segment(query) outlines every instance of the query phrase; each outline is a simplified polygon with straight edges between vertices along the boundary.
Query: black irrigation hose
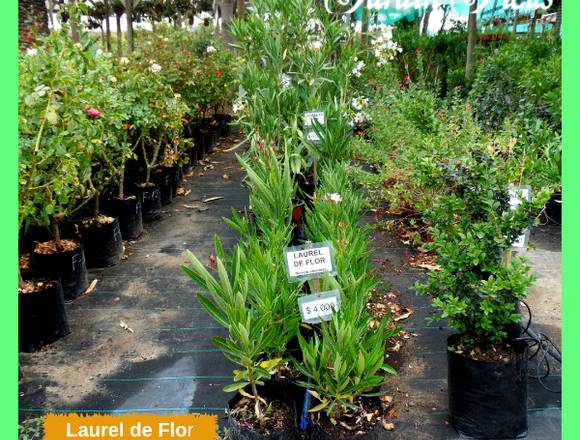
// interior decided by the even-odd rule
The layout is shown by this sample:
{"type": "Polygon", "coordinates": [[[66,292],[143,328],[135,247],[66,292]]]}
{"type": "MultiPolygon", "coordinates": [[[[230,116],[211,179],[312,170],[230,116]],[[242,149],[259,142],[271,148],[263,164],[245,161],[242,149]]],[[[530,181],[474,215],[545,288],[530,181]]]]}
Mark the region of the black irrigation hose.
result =
{"type": "Polygon", "coordinates": [[[517,339],[531,344],[531,349],[535,349],[533,354],[528,358],[531,360],[537,357],[536,366],[536,374],[528,376],[537,379],[541,386],[546,390],[553,393],[561,393],[561,390],[554,390],[547,386],[543,380],[549,376],[551,371],[549,356],[559,364],[562,362],[561,352],[551,339],[546,335],[540,332],[537,333],[531,329],[532,313],[528,304],[524,301],[520,301],[526,308],[529,314],[528,321],[525,327],[522,327],[522,333],[528,335],[517,339]],[[544,372],[541,371],[543,365],[544,372]]]}

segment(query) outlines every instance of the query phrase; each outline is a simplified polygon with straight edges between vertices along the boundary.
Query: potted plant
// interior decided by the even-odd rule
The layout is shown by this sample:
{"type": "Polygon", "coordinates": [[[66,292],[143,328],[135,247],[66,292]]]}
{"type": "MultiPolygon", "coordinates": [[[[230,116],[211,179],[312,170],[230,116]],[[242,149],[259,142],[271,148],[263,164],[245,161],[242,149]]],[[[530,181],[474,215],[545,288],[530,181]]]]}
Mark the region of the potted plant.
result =
{"type": "MultiPolygon", "coordinates": [[[[214,337],[214,344],[220,348],[226,358],[242,368],[234,371],[234,383],[224,387],[224,391],[229,392],[237,391],[237,395],[228,402],[228,422],[232,439],[244,439],[249,435],[253,438],[293,438],[296,428],[296,410],[294,402],[280,385],[272,381],[272,377],[282,361],[282,357],[272,358],[273,346],[280,352],[284,348],[279,338],[281,329],[294,327],[287,320],[297,323],[293,316],[286,316],[276,313],[276,303],[282,300],[273,293],[265,297],[257,297],[262,293],[258,285],[270,290],[269,278],[263,270],[258,271],[252,260],[245,253],[239,245],[232,253],[228,271],[221,257],[216,257],[217,271],[217,278],[211,275],[201,262],[188,251],[191,267],[182,268],[196,283],[207,291],[210,295],[198,294],[198,301],[216,321],[228,329],[228,338],[214,337]],[[256,307],[258,299],[266,303],[261,307],[256,307]]],[[[221,245],[217,241],[215,253],[223,255],[221,245]]]]}
{"type": "Polygon", "coordinates": [[[516,209],[510,209],[508,192],[509,174],[502,166],[504,162],[476,147],[468,155],[454,159],[422,157],[417,168],[417,176],[425,186],[437,190],[431,206],[422,212],[430,226],[433,241],[423,245],[427,251],[437,251],[436,262],[442,269],[430,272],[427,283],[417,283],[417,292],[431,295],[437,311],[432,319],[436,320],[446,318],[450,327],[457,331],[448,341],[448,384],[450,419],[457,432],[475,438],[518,438],[525,435],[527,427],[527,345],[523,341],[510,339],[508,328],[520,322],[517,305],[534,279],[522,258],[511,258],[512,242],[529,226],[549,196],[550,190],[545,188],[535,193],[531,201],[524,200],[516,209]]]}
{"type": "Polygon", "coordinates": [[[86,193],[87,178],[90,174],[90,162],[84,161],[80,150],[92,147],[85,134],[92,131],[92,121],[86,116],[87,104],[81,91],[86,87],[78,73],[78,66],[84,64],[84,57],[91,56],[90,47],[72,43],[64,33],[56,32],[48,36],[43,45],[20,60],[20,109],[19,113],[20,197],[24,224],[51,226],[53,236],[52,240],[36,244],[32,257],[33,265],[38,275],[52,279],[60,278],[66,300],[74,299],[88,287],[88,281],[83,248],[79,242],[61,237],[59,224],[69,215],[82,206],[82,198],[86,193]]]}

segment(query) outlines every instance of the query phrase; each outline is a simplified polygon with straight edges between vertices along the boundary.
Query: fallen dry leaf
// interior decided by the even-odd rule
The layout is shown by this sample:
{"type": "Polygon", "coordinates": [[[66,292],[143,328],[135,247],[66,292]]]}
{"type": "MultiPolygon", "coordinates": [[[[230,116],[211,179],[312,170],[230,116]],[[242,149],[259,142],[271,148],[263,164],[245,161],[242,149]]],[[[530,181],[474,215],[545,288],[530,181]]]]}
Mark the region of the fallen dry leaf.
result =
{"type": "Polygon", "coordinates": [[[374,415],[373,413],[366,413],[365,416],[368,422],[370,422],[372,419],[374,415]]]}
{"type": "Polygon", "coordinates": [[[392,423],[388,423],[383,421],[383,428],[388,431],[392,431],[394,428],[394,424],[392,423]]]}
{"type": "Polygon", "coordinates": [[[85,293],[86,294],[88,294],[92,292],[96,286],[98,282],[98,279],[94,279],[86,290],[85,293]]]}
{"type": "Polygon", "coordinates": [[[397,322],[406,319],[411,316],[414,312],[412,309],[403,307],[403,308],[400,309],[399,313],[395,316],[394,321],[397,322]]]}
{"type": "Polygon", "coordinates": [[[199,207],[199,205],[194,205],[182,204],[183,207],[189,209],[198,209],[199,207]]]}
{"type": "Polygon", "coordinates": [[[392,396],[388,395],[382,395],[384,396],[380,396],[381,403],[382,402],[386,404],[390,404],[392,402],[393,398],[392,396]]]}
{"type": "Polygon", "coordinates": [[[183,187],[179,186],[176,191],[176,195],[178,196],[182,196],[185,195],[185,189],[183,187]]]}
{"type": "Polygon", "coordinates": [[[217,197],[212,197],[202,200],[204,204],[205,203],[211,202],[213,201],[220,200],[224,198],[223,196],[215,196],[217,197]]]}
{"type": "Polygon", "coordinates": [[[226,173],[224,173],[222,177],[223,177],[224,180],[229,180],[229,175],[226,173]]]}
{"type": "Polygon", "coordinates": [[[119,324],[123,329],[132,333],[134,333],[134,330],[127,325],[122,319],[119,324]]]}

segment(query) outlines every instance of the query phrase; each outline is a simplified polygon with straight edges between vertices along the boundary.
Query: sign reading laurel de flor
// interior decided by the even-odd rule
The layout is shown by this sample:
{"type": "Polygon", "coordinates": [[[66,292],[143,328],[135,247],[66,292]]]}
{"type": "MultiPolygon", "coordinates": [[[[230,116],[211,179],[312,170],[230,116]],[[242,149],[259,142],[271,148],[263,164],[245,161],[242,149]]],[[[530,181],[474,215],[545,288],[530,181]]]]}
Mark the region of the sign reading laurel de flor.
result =
{"type": "Polygon", "coordinates": [[[334,252],[331,242],[323,242],[285,248],[285,257],[289,281],[301,281],[311,279],[318,278],[327,273],[334,276],[336,273],[333,256],[334,252]]]}

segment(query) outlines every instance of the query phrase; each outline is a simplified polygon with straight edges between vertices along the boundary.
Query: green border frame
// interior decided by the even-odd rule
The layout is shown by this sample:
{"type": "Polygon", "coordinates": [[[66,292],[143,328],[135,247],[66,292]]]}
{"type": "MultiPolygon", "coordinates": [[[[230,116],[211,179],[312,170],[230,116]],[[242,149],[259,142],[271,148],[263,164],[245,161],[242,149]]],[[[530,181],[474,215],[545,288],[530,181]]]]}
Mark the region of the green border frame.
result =
{"type": "Polygon", "coordinates": [[[563,207],[562,249],[563,253],[562,343],[565,359],[563,370],[562,396],[563,416],[562,439],[567,440],[577,439],[580,434],[580,410],[579,405],[580,377],[574,367],[580,364],[576,348],[578,341],[573,337],[580,332],[580,320],[577,315],[580,311],[578,264],[580,257],[580,237],[573,223],[580,213],[576,191],[580,186],[578,167],[580,163],[580,130],[579,117],[580,83],[578,79],[580,76],[578,43],[580,39],[580,29],[577,20],[580,16],[580,1],[565,0],[563,7],[563,130],[563,191],[565,200],[563,207]]]}
{"type": "Polygon", "coordinates": [[[17,276],[16,270],[17,244],[17,155],[17,108],[18,104],[17,91],[17,68],[18,2],[12,0],[4,3],[0,31],[3,66],[0,70],[2,102],[0,106],[0,120],[3,145],[0,163],[0,177],[2,181],[2,204],[4,211],[0,217],[2,236],[1,268],[2,278],[2,305],[3,315],[1,320],[2,348],[1,376],[0,389],[2,393],[0,415],[0,439],[17,439],[18,391],[17,366],[17,276]]]}

